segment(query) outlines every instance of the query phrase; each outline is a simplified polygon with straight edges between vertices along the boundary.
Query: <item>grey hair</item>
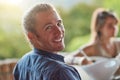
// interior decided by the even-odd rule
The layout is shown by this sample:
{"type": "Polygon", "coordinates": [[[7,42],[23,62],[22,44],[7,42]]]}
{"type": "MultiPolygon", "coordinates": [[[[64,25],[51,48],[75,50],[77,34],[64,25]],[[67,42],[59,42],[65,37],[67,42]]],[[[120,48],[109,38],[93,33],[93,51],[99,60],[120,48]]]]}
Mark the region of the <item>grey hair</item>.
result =
{"type": "Polygon", "coordinates": [[[56,11],[56,10],[51,4],[45,3],[39,3],[41,4],[37,4],[35,5],[27,11],[23,17],[22,22],[23,29],[25,32],[25,33],[29,32],[33,32],[34,34],[35,30],[35,24],[36,20],[35,17],[37,13],[45,11],[52,10],[56,11]]]}

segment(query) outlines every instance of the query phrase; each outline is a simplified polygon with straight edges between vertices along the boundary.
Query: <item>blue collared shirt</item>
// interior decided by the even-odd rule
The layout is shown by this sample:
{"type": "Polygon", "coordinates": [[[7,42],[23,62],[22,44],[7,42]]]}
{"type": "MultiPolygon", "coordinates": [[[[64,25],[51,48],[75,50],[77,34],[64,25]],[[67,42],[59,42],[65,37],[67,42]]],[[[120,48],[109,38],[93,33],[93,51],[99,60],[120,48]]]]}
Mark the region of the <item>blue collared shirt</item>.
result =
{"type": "Polygon", "coordinates": [[[34,50],[28,53],[21,58],[17,63],[14,69],[14,80],[81,80],[81,78],[79,74],[76,69],[64,63],[64,57],[60,55],[51,53],[49,52],[44,51],[36,49],[34,49],[34,50]]]}

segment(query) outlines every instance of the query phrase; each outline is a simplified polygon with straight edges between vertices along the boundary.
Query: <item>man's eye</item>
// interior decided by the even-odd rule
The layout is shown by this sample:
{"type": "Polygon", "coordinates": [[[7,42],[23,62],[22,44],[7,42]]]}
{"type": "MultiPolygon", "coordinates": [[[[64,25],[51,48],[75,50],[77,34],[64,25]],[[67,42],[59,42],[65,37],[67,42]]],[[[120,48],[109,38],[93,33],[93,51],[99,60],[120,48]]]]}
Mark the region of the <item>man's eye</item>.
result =
{"type": "Polygon", "coordinates": [[[59,23],[57,23],[57,26],[61,26],[61,24],[59,23]]]}
{"type": "Polygon", "coordinates": [[[63,27],[63,25],[60,21],[59,23],[58,21],[57,26],[62,27],[63,27]]]}
{"type": "Polygon", "coordinates": [[[52,28],[52,25],[47,25],[46,28],[46,30],[48,30],[52,28]]]}
{"type": "Polygon", "coordinates": [[[48,26],[47,29],[51,29],[51,26],[48,26]]]}

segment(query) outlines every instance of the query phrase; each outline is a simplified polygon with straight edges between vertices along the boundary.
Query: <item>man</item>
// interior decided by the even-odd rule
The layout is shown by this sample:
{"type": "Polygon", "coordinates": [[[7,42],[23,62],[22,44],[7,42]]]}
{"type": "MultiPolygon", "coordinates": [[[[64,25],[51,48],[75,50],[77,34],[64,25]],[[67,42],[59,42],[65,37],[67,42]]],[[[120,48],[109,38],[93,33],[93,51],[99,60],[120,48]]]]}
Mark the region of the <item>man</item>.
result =
{"type": "Polygon", "coordinates": [[[57,52],[63,50],[65,46],[64,43],[64,32],[65,32],[62,20],[56,10],[52,5],[45,3],[43,4],[38,4],[31,8],[26,14],[23,19],[23,24],[26,36],[27,36],[33,48],[33,50],[25,55],[19,60],[14,69],[14,79],[17,80],[81,80],[81,79],[77,71],[72,67],[65,64],[63,56],[57,54],[57,52]]]}

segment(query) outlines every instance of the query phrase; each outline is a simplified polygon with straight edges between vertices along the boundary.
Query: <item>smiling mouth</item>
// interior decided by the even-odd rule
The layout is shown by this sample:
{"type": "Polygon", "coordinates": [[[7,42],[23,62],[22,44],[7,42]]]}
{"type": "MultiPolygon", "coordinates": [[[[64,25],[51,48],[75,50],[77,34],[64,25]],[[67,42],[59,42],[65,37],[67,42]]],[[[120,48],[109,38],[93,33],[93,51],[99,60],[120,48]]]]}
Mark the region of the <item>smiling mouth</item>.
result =
{"type": "Polygon", "coordinates": [[[64,37],[65,36],[62,36],[54,40],[54,42],[62,42],[62,41],[64,37]]]}
{"type": "Polygon", "coordinates": [[[57,42],[61,42],[62,40],[62,38],[58,38],[60,39],[56,39],[53,41],[57,42]]]}

